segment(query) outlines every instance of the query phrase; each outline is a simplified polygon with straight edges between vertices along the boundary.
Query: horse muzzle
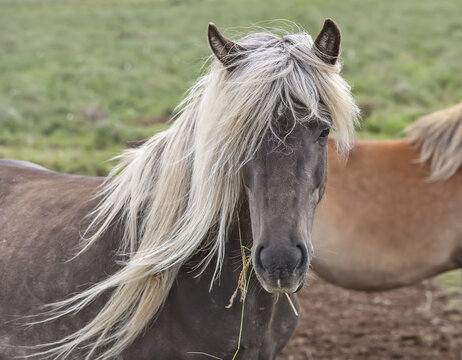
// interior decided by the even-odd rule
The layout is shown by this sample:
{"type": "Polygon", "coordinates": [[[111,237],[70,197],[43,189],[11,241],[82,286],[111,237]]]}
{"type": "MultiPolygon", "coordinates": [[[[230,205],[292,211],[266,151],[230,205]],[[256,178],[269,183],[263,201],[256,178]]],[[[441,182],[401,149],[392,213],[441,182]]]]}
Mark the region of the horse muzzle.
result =
{"type": "Polygon", "coordinates": [[[303,285],[307,270],[311,261],[311,257],[304,244],[296,244],[298,245],[285,248],[279,247],[269,247],[259,246],[256,250],[254,257],[254,268],[258,279],[264,289],[270,293],[293,293],[298,291],[303,285]]]}

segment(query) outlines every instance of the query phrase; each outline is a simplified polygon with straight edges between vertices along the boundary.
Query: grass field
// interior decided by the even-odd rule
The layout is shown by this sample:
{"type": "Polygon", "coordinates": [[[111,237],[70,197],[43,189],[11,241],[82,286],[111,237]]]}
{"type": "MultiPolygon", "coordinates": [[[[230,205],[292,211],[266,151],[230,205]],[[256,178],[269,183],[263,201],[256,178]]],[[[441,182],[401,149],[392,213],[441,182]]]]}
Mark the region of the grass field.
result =
{"type": "Polygon", "coordinates": [[[399,137],[404,126],[422,114],[459,102],[462,98],[462,21],[462,2],[443,0],[439,2],[422,0],[387,1],[264,0],[258,1],[226,0],[115,0],[111,1],[41,0],[0,0],[0,152],[0,156],[30,160],[61,171],[85,174],[105,174],[110,166],[105,160],[118,153],[127,141],[147,137],[166,126],[156,123],[157,118],[171,112],[200,72],[203,61],[209,53],[205,36],[206,23],[213,21],[229,36],[244,32],[252,25],[276,26],[274,19],[289,19],[299,24],[316,36],[325,17],[334,18],[343,30],[344,75],[353,86],[355,96],[363,111],[363,126],[359,136],[399,137]]]}

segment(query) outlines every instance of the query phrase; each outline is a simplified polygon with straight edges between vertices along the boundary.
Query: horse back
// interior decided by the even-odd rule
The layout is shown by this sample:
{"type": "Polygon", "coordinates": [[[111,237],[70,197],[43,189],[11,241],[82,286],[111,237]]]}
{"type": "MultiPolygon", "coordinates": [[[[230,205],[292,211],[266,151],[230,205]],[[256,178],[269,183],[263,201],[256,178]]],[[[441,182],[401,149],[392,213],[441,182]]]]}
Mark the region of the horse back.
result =
{"type": "MultiPolygon", "coordinates": [[[[103,182],[102,178],[78,176],[54,172],[34,164],[9,160],[0,160],[0,279],[2,296],[0,296],[0,347],[9,346],[28,345],[57,337],[54,329],[45,325],[41,329],[27,330],[12,323],[26,315],[35,315],[43,310],[42,305],[58,301],[92,283],[100,281],[110,272],[114,271],[113,257],[109,255],[116,249],[113,241],[102,239],[75,260],[71,260],[77,253],[81,239],[81,234],[85,231],[89,221],[87,216],[94,208],[98,201],[95,197],[98,187],[103,182]]],[[[76,326],[83,325],[70,322],[60,324],[60,331],[64,333],[74,330],[76,326]]]]}

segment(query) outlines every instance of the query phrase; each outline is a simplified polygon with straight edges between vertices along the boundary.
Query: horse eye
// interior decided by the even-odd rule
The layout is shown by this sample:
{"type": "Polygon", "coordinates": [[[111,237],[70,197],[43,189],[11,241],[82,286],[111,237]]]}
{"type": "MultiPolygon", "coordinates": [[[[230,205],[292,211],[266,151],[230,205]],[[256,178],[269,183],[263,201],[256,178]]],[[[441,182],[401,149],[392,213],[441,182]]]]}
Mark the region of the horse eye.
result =
{"type": "Polygon", "coordinates": [[[330,128],[325,128],[327,129],[323,129],[319,137],[321,138],[325,138],[329,135],[330,131],[330,128]]]}

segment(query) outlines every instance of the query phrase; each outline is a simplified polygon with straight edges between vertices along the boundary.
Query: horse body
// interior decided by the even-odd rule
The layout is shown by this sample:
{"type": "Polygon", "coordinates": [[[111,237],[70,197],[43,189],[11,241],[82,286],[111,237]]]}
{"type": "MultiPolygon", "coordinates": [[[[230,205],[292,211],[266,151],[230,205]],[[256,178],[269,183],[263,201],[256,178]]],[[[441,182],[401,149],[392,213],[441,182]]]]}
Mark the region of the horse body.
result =
{"type": "Polygon", "coordinates": [[[248,35],[236,44],[222,36],[213,24],[209,24],[208,39],[215,58],[209,71],[191,88],[172,125],[137,148],[126,150],[107,179],[58,174],[33,165],[8,160],[0,162],[1,296],[0,356],[30,355],[37,357],[92,359],[179,359],[202,358],[207,354],[224,359],[232,359],[240,343],[238,359],[271,359],[289,340],[298,320],[284,294],[291,297],[297,307],[295,292],[303,285],[312,255],[311,230],[314,210],[323,194],[326,181],[327,137],[331,127],[337,131],[339,148],[347,149],[358,111],[347,84],[339,74],[340,30],[331,20],[327,20],[315,41],[306,33],[279,36],[266,32],[248,35]],[[226,308],[238,284],[244,303],[235,300],[230,310],[226,308]],[[42,313],[46,318],[23,317],[42,313]],[[245,273],[251,258],[251,275],[245,273]]]}
{"type": "Polygon", "coordinates": [[[80,233],[84,225],[84,218],[95,205],[91,199],[95,196],[97,188],[102,182],[100,178],[82,177],[41,170],[18,162],[0,160],[0,226],[2,233],[0,266],[2,277],[1,315],[3,319],[0,338],[1,348],[9,356],[28,353],[20,346],[35,345],[44,340],[58,339],[58,334],[67,333],[84,324],[88,318],[64,318],[58,326],[38,326],[29,329],[18,324],[19,317],[26,315],[36,315],[44,305],[56,301],[80,290],[83,284],[100,281],[106,272],[113,272],[115,263],[111,251],[115,246],[106,238],[95,246],[92,252],[84,252],[78,261],[67,261],[75,255],[75,249],[79,246],[80,233]]]}
{"type": "MultiPolygon", "coordinates": [[[[313,240],[316,253],[313,262],[314,270],[322,277],[339,286],[360,290],[384,290],[409,285],[443,272],[462,267],[462,169],[458,170],[448,178],[435,181],[428,180],[432,171],[428,162],[418,163],[422,149],[416,145],[416,139],[405,139],[381,141],[357,140],[346,161],[336,156],[333,144],[329,144],[329,175],[325,195],[317,209],[313,229],[313,240]]],[[[454,132],[454,128],[435,117],[432,125],[444,130],[454,132]]],[[[462,129],[461,115],[451,121],[462,129]]],[[[453,145],[446,141],[438,148],[445,150],[453,145]]],[[[454,154],[460,158],[462,153],[454,154]]],[[[442,165],[451,159],[446,159],[442,165]]]]}
{"type": "MultiPolygon", "coordinates": [[[[18,326],[17,322],[23,315],[36,315],[41,306],[63,298],[105,278],[119,268],[115,260],[121,233],[114,228],[89,250],[69,262],[80,242],[79,232],[85,228],[85,217],[95,206],[94,196],[102,182],[101,178],[76,176],[37,169],[19,162],[0,160],[0,185],[2,242],[0,243],[2,283],[2,295],[0,313],[4,321],[0,328],[0,346],[6,358],[33,353],[23,346],[49,342],[78,330],[95,315],[107,301],[104,297],[94,302],[81,316],[61,318],[51,323],[45,323],[31,327],[18,326]],[[21,221],[11,222],[11,216],[19,217],[21,221]],[[49,196],[53,192],[58,196],[49,196]]],[[[226,359],[231,357],[236,350],[240,324],[241,304],[237,299],[230,309],[226,308],[238,282],[239,273],[237,260],[240,253],[238,230],[235,226],[231,234],[220,283],[209,292],[209,287],[212,274],[209,270],[196,279],[189,263],[183,266],[161,312],[156,320],[123,354],[123,359],[155,359],[204,358],[199,354],[192,354],[203,352],[226,359]],[[213,330],[217,323],[223,325],[219,332],[213,330]]],[[[298,319],[285,299],[275,300],[274,296],[254,286],[249,289],[243,328],[243,338],[239,358],[252,359],[270,359],[286,345],[295,329],[298,319]]],[[[247,211],[242,209],[241,231],[242,241],[247,244],[251,244],[251,234],[247,211]]]]}

